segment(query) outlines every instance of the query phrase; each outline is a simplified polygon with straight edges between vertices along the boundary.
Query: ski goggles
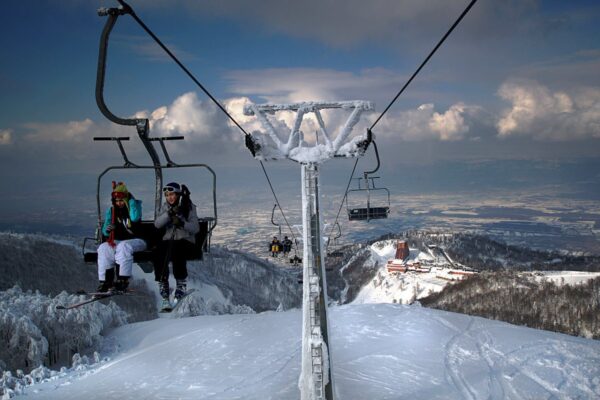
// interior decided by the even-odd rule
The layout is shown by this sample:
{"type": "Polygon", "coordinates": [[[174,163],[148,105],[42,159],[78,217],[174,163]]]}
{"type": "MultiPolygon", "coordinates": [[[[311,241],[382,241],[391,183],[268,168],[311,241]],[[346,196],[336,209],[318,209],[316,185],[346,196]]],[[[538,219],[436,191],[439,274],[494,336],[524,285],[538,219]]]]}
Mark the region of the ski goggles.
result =
{"type": "Polygon", "coordinates": [[[181,193],[181,190],[178,188],[171,186],[166,186],[163,188],[163,192],[165,193],[169,193],[173,192],[176,193],[181,193]]]}
{"type": "Polygon", "coordinates": [[[112,198],[116,200],[116,199],[120,199],[123,200],[127,198],[128,194],[124,192],[113,192],[112,194],[112,198]]]}

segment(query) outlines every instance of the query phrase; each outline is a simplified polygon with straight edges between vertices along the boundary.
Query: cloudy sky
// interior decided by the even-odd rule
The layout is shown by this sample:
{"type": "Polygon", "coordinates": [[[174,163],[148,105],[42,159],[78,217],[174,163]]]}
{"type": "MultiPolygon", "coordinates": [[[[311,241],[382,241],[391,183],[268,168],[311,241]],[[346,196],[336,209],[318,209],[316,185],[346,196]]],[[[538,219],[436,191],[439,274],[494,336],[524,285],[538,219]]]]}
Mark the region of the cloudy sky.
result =
{"type": "MultiPolygon", "coordinates": [[[[391,187],[402,186],[402,177],[415,168],[431,168],[430,180],[447,179],[449,165],[503,165],[494,170],[498,176],[511,161],[553,166],[546,171],[551,182],[560,168],[580,163],[586,179],[598,182],[600,159],[600,5],[597,1],[480,0],[374,130],[382,157],[382,175],[391,187]]],[[[281,1],[254,1],[130,0],[134,10],[248,131],[261,128],[254,118],[242,115],[245,103],[281,103],[318,100],[368,100],[375,103],[375,112],[364,115],[355,132],[361,133],[374,121],[466,6],[467,0],[281,1]]],[[[36,0],[4,3],[0,19],[0,178],[6,190],[0,203],[4,216],[19,203],[35,210],[70,199],[86,205],[94,198],[97,174],[108,166],[120,163],[115,144],[91,141],[93,136],[132,136],[125,145],[133,162],[149,163],[133,129],[112,124],[98,112],[94,96],[99,37],[106,19],[95,14],[98,7],[116,7],[116,1],[36,0]]],[[[243,136],[128,15],[120,18],[111,36],[105,97],[109,108],[120,117],[145,116],[151,120],[152,136],[184,135],[187,140],[170,145],[173,158],[180,162],[209,163],[219,175],[221,189],[236,191],[268,190],[259,166],[244,147],[243,136]]],[[[332,170],[331,182],[343,188],[353,162],[335,160],[323,166],[332,170]]],[[[267,165],[278,172],[278,180],[298,181],[298,167],[288,160],[267,165]]],[[[333,132],[347,116],[334,112],[325,114],[325,121],[333,132]]],[[[308,135],[313,127],[309,121],[302,126],[308,135]]],[[[290,124],[290,116],[280,115],[281,122],[290,124]]],[[[366,167],[373,163],[371,154],[363,162],[366,167]]],[[[573,175],[566,174],[562,183],[569,184],[573,175]]]]}

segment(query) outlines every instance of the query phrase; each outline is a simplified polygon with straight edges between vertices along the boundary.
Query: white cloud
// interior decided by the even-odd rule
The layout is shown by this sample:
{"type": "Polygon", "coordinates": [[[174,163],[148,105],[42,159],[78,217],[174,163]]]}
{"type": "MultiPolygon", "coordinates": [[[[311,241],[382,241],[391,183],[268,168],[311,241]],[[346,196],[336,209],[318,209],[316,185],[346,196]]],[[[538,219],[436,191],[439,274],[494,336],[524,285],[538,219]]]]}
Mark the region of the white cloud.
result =
{"type": "Polygon", "coordinates": [[[62,123],[45,124],[41,123],[28,123],[24,125],[25,128],[33,132],[25,135],[25,139],[32,142],[79,142],[92,139],[90,133],[94,127],[94,123],[90,118],[80,121],[73,121],[62,123]]]}
{"type": "Polygon", "coordinates": [[[559,91],[553,92],[548,88],[534,81],[508,81],[501,85],[498,91],[498,95],[511,103],[511,108],[505,110],[496,125],[500,138],[515,135],[531,136],[541,140],[566,140],[588,138],[600,138],[600,88],[590,88],[572,93],[567,93],[559,91]]]}
{"type": "Polygon", "coordinates": [[[478,117],[478,115],[481,109],[476,106],[469,106],[462,103],[456,103],[443,112],[436,112],[434,104],[428,103],[420,106],[416,109],[398,112],[387,115],[378,125],[375,130],[382,136],[388,138],[398,138],[404,140],[411,141],[432,140],[451,141],[464,140],[470,129],[470,120],[478,117]]]}
{"type": "Polygon", "coordinates": [[[429,126],[432,131],[438,133],[441,140],[459,140],[463,139],[465,134],[469,131],[469,126],[465,124],[465,121],[463,115],[466,108],[464,104],[460,103],[451,106],[445,113],[441,114],[434,112],[434,113],[429,121],[429,126]]]}
{"type": "Polygon", "coordinates": [[[153,135],[175,136],[179,135],[183,135],[189,140],[193,142],[219,138],[230,139],[233,133],[231,129],[228,129],[225,121],[226,117],[218,107],[209,101],[200,101],[195,92],[189,92],[180,96],[173,101],[171,105],[159,107],[150,113],[146,112],[141,112],[137,113],[137,117],[145,117],[149,119],[153,135]]]}
{"type": "Polygon", "coordinates": [[[8,145],[12,143],[12,132],[14,132],[10,129],[0,129],[0,146],[3,145],[8,145]]]}

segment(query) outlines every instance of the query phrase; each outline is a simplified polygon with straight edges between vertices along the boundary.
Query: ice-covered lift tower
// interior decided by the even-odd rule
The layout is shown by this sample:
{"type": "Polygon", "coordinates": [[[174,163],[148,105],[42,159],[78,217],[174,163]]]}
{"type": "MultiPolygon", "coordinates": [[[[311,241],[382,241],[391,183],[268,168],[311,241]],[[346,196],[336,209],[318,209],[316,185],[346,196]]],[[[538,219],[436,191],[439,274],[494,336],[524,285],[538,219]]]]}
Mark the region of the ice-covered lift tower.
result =
{"type": "Polygon", "coordinates": [[[307,102],[291,104],[267,104],[259,105],[249,104],[244,107],[244,115],[254,115],[259,119],[266,131],[266,135],[252,138],[251,149],[256,158],[263,160],[291,159],[301,164],[303,233],[303,315],[302,366],[299,384],[302,400],[333,399],[333,387],[327,316],[327,296],[325,270],[325,256],[319,208],[318,164],[334,157],[354,157],[363,155],[371,140],[371,131],[351,138],[352,129],[359,120],[362,112],[373,110],[373,103],[365,101],[343,101],[341,102],[307,102]],[[322,109],[342,109],[350,112],[348,119],[335,138],[331,137],[326,128],[321,113],[322,109]],[[296,117],[286,141],[282,140],[283,132],[277,132],[267,115],[280,111],[296,111],[296,117]],[[306,142],[300,128],[303,118],[307,113],[314,113],[319,129],[311,146],[306,142]]]}

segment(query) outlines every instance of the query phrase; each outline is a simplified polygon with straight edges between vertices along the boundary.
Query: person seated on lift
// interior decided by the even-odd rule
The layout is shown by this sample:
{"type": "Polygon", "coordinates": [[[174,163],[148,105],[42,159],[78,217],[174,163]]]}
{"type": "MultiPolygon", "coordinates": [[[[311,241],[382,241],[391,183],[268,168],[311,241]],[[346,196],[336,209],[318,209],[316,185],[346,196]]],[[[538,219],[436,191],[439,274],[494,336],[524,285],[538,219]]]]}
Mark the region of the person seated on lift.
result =
{"type": "Polygon", "coordinates": [[[113,180],[111,198],[112,206],[107,209],[101,233],[108,239],[98,247],[98,273],[100,284],[97,291],[103,293],[110,291],[125,291],[129,284],[129,279],[132,275],[133,253],[146,249],[146,241],[137,237],[142,211],[142,202],[134,198],[122,181],[117,184],[113,180]],[[117,279],[115,284],[115,275],[117,279]]]}
{"type": "Polygon", "coordinates": [[[287,257],[292,248],[292,241],[287,237],[289,236],[285,236],[282,242],[282,246],[284,257],[287,257]]]}
{"type": "Polygon", "coordinates": [[[281,243],[276,236],[275,236],[270,244],[269,249],[269,250],[271,253],[272,257],[277,257],[278,254],[281,250],[281,243]]]}
{"type": "Polygon", "coordinates": [[[166,200],[155,220],[154,224],[157,229],[166,228],[164,236],[157,246],[154,257],[155,280],[158,282],[163,308],[170,306],[169,272],[168,265],[171,260],[173,267],[173,272],[176,282],[176,288],[174,296],[176,301],[180,300],[186,293],[187,261],[193,254],[195,243],[195,236],[199,231],[199,224],[195,205],[191,202],[190,193],[186,186],[173,182],[168,184],[162,189],[166,200]]]}

